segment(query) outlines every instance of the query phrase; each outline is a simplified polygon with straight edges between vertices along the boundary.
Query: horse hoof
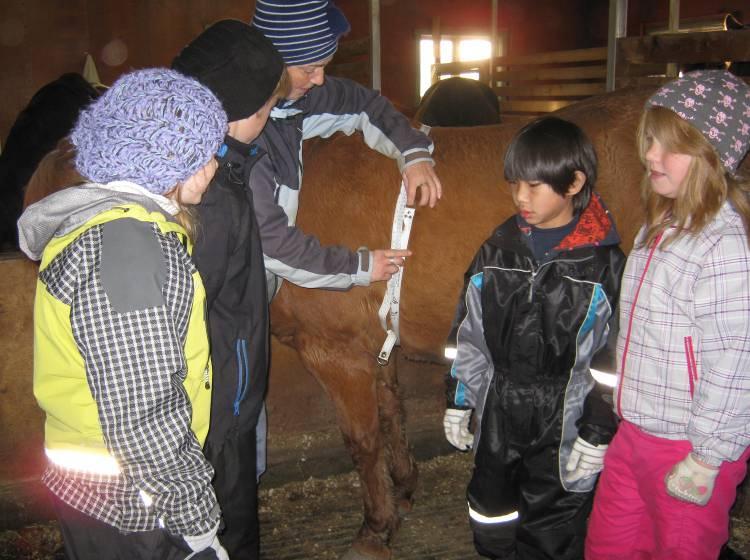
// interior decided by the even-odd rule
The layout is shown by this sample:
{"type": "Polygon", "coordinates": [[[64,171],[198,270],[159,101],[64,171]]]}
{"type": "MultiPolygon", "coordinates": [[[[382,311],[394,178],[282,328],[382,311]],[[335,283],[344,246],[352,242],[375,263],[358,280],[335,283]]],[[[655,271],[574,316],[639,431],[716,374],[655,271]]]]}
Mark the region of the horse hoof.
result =
{"type": "Polygon", "coordinates": [[[339,560],[391,560],[392,556],[390,549],[382,545],[376,547],[371,545],[369,546],[363,546],[362,543],[356,543],[349,548],[343,556],[341,556],[339,560]]]}
{"type": "Polygon", "coordinates": [[[402,498],[397,500],[397,509],[399,516],[403,516],[408,514],[412,511],[414,504],[413,499],[402,498]]]}

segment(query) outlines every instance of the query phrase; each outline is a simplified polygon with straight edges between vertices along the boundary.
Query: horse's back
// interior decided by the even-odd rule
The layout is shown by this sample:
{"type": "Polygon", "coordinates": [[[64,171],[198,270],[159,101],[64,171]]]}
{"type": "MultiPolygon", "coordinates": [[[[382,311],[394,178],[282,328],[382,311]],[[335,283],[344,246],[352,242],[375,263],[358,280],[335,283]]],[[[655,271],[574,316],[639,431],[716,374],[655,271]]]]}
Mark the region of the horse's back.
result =
{"type": "MultiPolygon", "coordinates": [[[[516,212],[503,175],[503,157],[510,140],[524,123],[523,119],[497,125],[453,128],[436,127],[431,130],[437,173],[443,185],[444,196],[435,209],[419,208],[415,216],[409,246],[415,254],[407,260],[400,303],[401,343],[405,350],[422,355],[438,356],[448,332],[465,271],[480,244],[488,237],[496,226],[516,212]]],[[[355,250],[361,244],[376,249],[390,246],[390,234],[400,177],[393,161],[369,149],[358,136],[340,136],[314,143],[306,154],[305,187],[301,195],[298,225],[305,231],[319,237],[324,244],[343,244],[355,250]]],[[[627,251],[641,221],[639,186],[642,170],[635,148],[635,129],[648,90],[613,93],[580,102],[556,114],[581,126],[593,142],[600,160],[597,187],[613,215],[627,251]]],[[[296,317],[296,328],[306,329],[309,320],[317,331],[352,332],[369,351],[377,350],[383,335],[376,316],[384,288],[382,283],[368,289],[356,288],[345,294],[287,287],[289,297],[281,307],[296,317]]]]}

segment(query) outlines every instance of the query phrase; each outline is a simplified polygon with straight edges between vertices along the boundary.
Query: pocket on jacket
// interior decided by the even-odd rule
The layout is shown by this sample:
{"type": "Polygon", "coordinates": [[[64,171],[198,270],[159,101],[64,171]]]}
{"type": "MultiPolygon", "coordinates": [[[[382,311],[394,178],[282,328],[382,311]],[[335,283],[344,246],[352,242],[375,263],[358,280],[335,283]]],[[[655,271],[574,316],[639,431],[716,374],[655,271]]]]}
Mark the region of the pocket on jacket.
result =
{"type": "Polygon", "coordinates": [[[235,396],[233,403],[233,415],[239,416],[241,404],[245,398],[249,389],[250,381],[250,375],[248,363],[247,344],[247,340],[242,338],[238,338],[235,345],[237,370],[237,386],[235,396]]]}

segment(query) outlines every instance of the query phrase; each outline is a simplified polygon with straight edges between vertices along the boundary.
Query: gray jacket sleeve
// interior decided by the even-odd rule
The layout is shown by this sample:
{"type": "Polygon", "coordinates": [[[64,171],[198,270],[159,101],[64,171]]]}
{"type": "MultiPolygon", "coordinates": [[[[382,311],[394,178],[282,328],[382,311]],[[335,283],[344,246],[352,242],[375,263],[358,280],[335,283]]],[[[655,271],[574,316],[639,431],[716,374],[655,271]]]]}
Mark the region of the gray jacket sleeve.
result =
{"type": "Polygon", "coordinates": [[[463,407],[476,408],[478,404],[483,403],[485,391],[494,370],[492,359],[484,336],[481,300],[481,292],[483,277],[481,272],[472,276],[466,288],[465,296],[466,314],[457,329],[456,340],[456,356],[451,371],[451,376],[458,381],[455,397],[455,404],[463,407]]]}
{"type": "Polygon", "coordinates": [[[343,78],[327,77],[323,85],[310,92],[303,128],[303,140],[317,136],[328,137],[337,131],[349,135],[358,130],[362,132],[366,144],[386,156],[397,160],[401,172],[406,166],[422,161],[434,163],[431,157],[433,146],[431,141],[426,135],[412,127],[408,119],[396,109],[389,100],[375,91],[343,78]]]}
{"type": "Polygon", "coordinates": [[[276,184],[271,159],[266,157],[261,159],[252,169],[249,180],[252,191],[265,260],[266,269],[278,276],[304,287],[317,288],[347,289],[354,285],[369,285],[369,253],[359,254],[342,246],[331,246],[323,247],[315,236],[307,234],[293,224],[276,200],[276,184]]]}
{"type": "MultiPolygon", "coordinates": [[[[316,237],[305,233],[295,226],[296,214],[296,202],[293,211],[287,210],[287,197],[297,197],[296,185],[281,185],[272,158],[282,158],[285,165],[300,156],[300,146],[286,146],[272,157],[262,158],[252,169],[248,182],[253,193],[267,270],[300,286],[311,288],[348,289],[355,285],[369,285],[372,267],[370,251],[357,252],[344,246],[322,246],[316,237]]],[[[348,134],[361,131],[368,146],[397,161],[400,169],[420,161],[432,162],[431,156],[432,144],[428,137],[411,127],[409,120],[396,110],[389,101],[377,92],[348,80],[328,77],[322,86],[316,88],[291,107],[303,112],[301,137],[299,141],[317,136],[327,137],[337,132],[348,134]]],[[[395,200],[398,185],[393,185],[393,195],[395,200]]],[[[288,145],[291,137],[282,132],[288,145]]],[[[300,167],[298,161],[293,161],[294,169],[300,167]]]]}

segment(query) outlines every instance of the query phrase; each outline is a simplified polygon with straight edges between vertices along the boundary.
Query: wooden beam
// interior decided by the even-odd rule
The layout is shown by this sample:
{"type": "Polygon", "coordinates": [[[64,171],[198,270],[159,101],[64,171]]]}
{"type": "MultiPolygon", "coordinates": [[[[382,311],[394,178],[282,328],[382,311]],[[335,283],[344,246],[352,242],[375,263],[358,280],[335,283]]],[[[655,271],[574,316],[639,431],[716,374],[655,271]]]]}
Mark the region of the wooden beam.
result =
{"type": "Polygon", "coordinates": [[[571,100],[559,100],[547,101],[525,100],[500,100],[501,113],[510,112],[545,113],[554,111],[575,103],[577,101],[571,100]]]}
{"type": "Polygon", "coordinates": [[[437,64],[433,66],[434,73],[438,75],[455,74],[459,74],[465,72],[481,71],[482,67],[486,66],[486,61],[459,61],[461,62],[456,62],[437,64]]]}
{"type": "Polygon", "coordinates": [[[513,69],[495,72],[495,77],[496,81],[520,80],[573,80],[596,79],[605,79],[607,70],[606,65],[596,65],[594,66],[575,66],[551,68],[533,68],[513,69]]]}
{"type": "Polygon", "coordinates": [[[507,56],[497,57],[493,62],[498,66],[533,64],[562,63],[569,63],[595,61],[606,60],[607,56],[607,47],[599,47],[595,48],[558,51],[526,55],[507,56]]]}
{"type": "Polygon", "coordinates": [[[499,87],[493,89],[499,96],[520,97],[586,97],[605,93],[606,89],[604,81],[601,83],[582,83],[560,84],[528,84],[499,87]]]}
{"type": "Polygon", "coordinates": [[[491,22],[490,45],[490,56],[488,61],[486,79],[483,83],[488,83],[491,87],[494,85],[495,81],[494,75],[497,67],[493,64],[493,59],[498,53],[497,45],[498,43],[498,31],[497,27],[498,9],[498,0],[491,0],[491,22]]]}
{"type": "MultiPolygon", "coordinates": [[[[672,33],[679,31],[680,15],[680,0],[669,0],[669,8],[668,31],[672,33]]],[[[677,64],[671,62],[667,64],[666,75],[670,77],[677,77],[678,73],[678,69],[677,64]]]]}
{"type": "Polygon", "coordinates": [[[617,40],[627,35],[627,22],[628,0],[609,0],[608,39],[606,61],[607,66],[606,87],[608,92],[614,90],[615,79],[618,61],[617,40]]]}
{"type": "Polygon", "coordinates": [[[440,44],[441,40],[440,21],[439,16],[433,16],[432,21],[432,29],[431,36],[433,44],[433,58],[435,62],[432,68],[432,73],[431,82],[435,84],[438,80],[440,75],[437,69],[441,62],[440,55],[440,44]]]}
{"type": "Polygon", "coordinates": [[[381,71],[381,60],[380,7],[380,0],[370,0],[370,37],[369,46],[371,78],[370,83],[371,87],[380,92],[382,88],[381,71]]]}
{"type": "Polygon", "coordinates": [[[625,38],[618,40],[618,60],[633,63],[664,63],[675,62],[679,63],[722,62],[729,60],[750,60],[750,29],[709,32],[679,33],[625,38]]]}

